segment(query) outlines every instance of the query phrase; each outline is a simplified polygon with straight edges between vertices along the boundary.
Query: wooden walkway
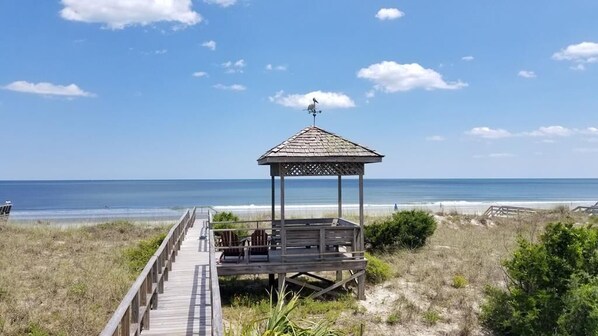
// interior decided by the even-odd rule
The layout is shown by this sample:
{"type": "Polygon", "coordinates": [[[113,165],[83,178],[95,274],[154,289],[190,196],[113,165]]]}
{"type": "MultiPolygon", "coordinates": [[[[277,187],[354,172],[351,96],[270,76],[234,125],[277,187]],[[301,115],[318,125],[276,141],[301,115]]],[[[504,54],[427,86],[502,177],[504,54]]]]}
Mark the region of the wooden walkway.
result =
{"type": "Polygon", "coordinates": [[[212,335],[210,283],[211,278],[209,260],[210,253],[209,248],[207,220],[198,218],[188,232],[168,275],[168,280],[164,284],[164,293],[159,295],[157,309],[151,311],[150,328],[142,331],[141,336],[162,335],[167,336],[186,335],[212,335]]]}

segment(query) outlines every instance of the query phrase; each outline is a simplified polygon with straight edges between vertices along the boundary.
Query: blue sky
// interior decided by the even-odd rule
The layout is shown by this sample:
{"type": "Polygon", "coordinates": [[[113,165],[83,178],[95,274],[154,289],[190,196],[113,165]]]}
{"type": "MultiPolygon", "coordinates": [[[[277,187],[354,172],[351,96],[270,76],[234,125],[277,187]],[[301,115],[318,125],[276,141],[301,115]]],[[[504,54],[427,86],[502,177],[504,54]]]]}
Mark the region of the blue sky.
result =
{"type": "Polygon", "coordinates": [[[36,179],[266,178],[269,170],[256,164],[258,156],[311,123],[311,117],[303,110],[314,96],[321,102],[317,125],[386,154],[382,164],[367,165],[366,176],[379,178],[512,177],[598,177],[598,1],[382,1],[125,0],[0,1],[0,143],[0,180],[36,179]]]}

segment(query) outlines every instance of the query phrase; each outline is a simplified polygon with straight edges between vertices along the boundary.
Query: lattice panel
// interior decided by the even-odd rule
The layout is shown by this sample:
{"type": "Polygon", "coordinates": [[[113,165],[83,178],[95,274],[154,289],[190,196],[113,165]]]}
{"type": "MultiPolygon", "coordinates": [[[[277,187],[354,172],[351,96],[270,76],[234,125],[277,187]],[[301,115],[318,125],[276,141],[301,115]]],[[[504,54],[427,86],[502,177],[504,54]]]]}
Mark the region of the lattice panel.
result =
{"type": "Polygon", "coordinates": [[[364,163],[331,163],[325,162],[323,163],[282,163],[281,166],[282,174],[285,176],[336,176],[340,175],[344,176],[349,175],[360,175],[364,173],[364,163]]]}

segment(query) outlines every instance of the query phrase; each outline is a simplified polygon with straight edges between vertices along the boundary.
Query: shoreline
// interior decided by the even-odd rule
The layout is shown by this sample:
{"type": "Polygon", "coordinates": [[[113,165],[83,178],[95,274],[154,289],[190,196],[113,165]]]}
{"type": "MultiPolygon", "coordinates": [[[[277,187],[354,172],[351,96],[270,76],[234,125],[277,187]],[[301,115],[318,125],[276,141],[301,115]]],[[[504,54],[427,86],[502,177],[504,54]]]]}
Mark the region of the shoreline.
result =
{"type": "MultiPolygon", "coordinates": [[[[12,210],[8,221],[15,224],[24,224],[28,223],[37,224],[93,224],[116,220],[127,220],[143,222],[162,222],[176,220],[183,214],[186,208],[133,208],[121,209],[106,208],[102,209],[54,210],[12,210]]],[[[578,206],[589,206],[594,205],[596,201],[444,201],[442,202],[432,202],[402,203],[396,204],[398,210],[404,210],[419,209],[432,212],[455,213],[474,215],[480,215],[489,207],[493,205],[501,205],[516,206],[540,209],[550,209],[561,206],[572,209],[578,206]]],[[[285,205],[285,214],[289,217],[303,217],[308,218],[328,216],[334,216],[337,211],[337,204],[304,204],[300,205],[285,205]]],[[[271,211],[271,205],[220,205],[211,207],[217,211],[230,211],[240,216],[269,218],[271,211]]],[[[395,204],[364,204],[364,211],[366,215],[379,216],[391,214],[395,209],[395,204]]],[[[343,215],[358,215],[359,208],[358,204],[343,204],[343,215]]],[[[280,206],[275,206],[276,214],[280,214],[280,206]]]]}

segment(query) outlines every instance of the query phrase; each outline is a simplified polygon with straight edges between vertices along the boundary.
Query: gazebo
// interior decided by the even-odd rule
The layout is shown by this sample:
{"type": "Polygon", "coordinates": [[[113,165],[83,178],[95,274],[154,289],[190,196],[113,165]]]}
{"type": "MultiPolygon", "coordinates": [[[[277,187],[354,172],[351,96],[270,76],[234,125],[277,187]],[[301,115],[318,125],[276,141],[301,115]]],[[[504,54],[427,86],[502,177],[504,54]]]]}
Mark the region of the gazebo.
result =
{"type": "MultiPolygon", "coordinates": [[[[257,160],[259,165],[270,165],[272,201],[271,206],[271,218],[275,227],[278,223],[275,217],[275,176],[280,178],[280,219],[279,224],[282,255],[286,255],[285,205],[285,177],[308,176],[338,176],[338,219],[342,219],[342,176],[359,176],[359,226],[358,245],[363,251],[364,243],[363,233],[364,219],[364,203],[363,178],[365,171],[365,164],[380,162],[384,156],[371,149],[315,126],[310,126],[302,130],[290,138],[266,152],[257,160]]],[[[361,285],[364,281],[358,281],[361,285]]]]}
{"type": "MultiPolygon", "coordinates": [[[[255,232],[270,231],[267,259],[251,260],[252,250],[263,249],[263,244],[250,242],[243,247],[245,255],[244,262],[240,260],[244,256],[234,259],[235,263],[219,263],[218,268],[218,275],[253,274],[269,274],[272,282],[277,274],[279,289],[285,281],[315,291],[310,297],[316,297],[331,291],[352,281],[357,281],[359,299],[365,299],[365,270],[367,262],[364,255],[364,193],[363,178],[365,171],[365,164],[381,162],[384,155],[314,125],[302,130],[285,141],[269,150],[257,160],[259,165],[269,165],[271,178],[271,220],[246,221],[233,223],[242,226],[238,229],[217,229],[213,231],[233,231],[242,232],[254,226],[255,232]],[[338,180],[338,212],[336,218],[285,219],[285,178],[304,176],[336,176],[338,180]],[[342,176],[357,176],[359,180],[359,223],[357,224],[343,218],[342,196],[342,176]],[[280,181],[280,217],[276,218],[276,195],[275,180],[277,176],[280,181]],[[323,288],[315,283],[302,280],[302,276],[310,277],[326,284],[323,288]],[[337,272],[335,281],[327,279],[319,272],[337,272]],[[349,276],[343,279],[343,271],[349,271],[349,276]]],[[[220,246],[221,251],[231,250],[237,251],[240,247],[230,246],[220,246]]]]}

